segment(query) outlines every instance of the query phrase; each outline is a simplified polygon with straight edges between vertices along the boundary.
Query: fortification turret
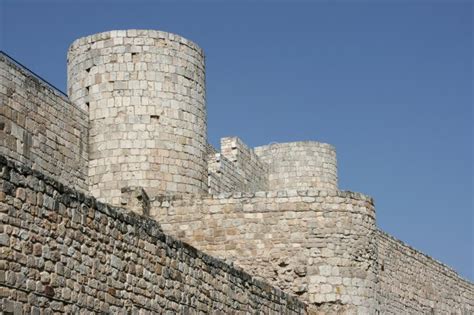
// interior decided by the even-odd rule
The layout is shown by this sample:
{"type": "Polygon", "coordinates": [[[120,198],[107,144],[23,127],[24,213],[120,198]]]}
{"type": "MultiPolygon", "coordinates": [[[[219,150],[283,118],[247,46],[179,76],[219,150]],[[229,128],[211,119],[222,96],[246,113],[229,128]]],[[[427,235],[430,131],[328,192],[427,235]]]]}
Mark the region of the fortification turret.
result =
{"type": "Polygon", "coordinates": [[[278,143],[257,147],[253,150],[261,160],[269,165],[269,180],[268,182],[269,190],[306,189],[338,190],[337,177],[337,169],[336,152],[334,147],[328,144],[311,141],[300,141],[302,142],[278,143]]]}
{"type": "Polygon", "coordinates": [[[88,106],[90,123],[89,146],[89,185],[92,195],[116,205],[120,202],[121,189],[128,186],[141,186],[148,194],[165,193],[205,193],[207,189],[206,142],[205,66],[203,52],[195,43],[176,35],[154,30],[128,30],[105,32],[78,39],[70,46],[68,54],[68,94],[73,103],[88,106]]]}

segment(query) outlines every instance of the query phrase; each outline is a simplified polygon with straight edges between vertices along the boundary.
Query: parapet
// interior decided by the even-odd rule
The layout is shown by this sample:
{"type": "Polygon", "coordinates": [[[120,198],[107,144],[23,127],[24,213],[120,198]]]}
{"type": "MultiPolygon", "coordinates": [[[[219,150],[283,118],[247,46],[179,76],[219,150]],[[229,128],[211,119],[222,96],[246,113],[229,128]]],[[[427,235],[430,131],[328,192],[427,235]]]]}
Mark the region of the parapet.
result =
{"type": "Polygon", "coordinates": [[[252,149],[247,146],[242,140],[237,137],[225,137],[221,139],[221,152],[219,153],[214,150],[210,150],[208,156],[209,194],[217,194],[223,192],[251,192],[268,190],[268,168],[266,164],[262,162],[252,149]]]}
{"type": "Polygon", "coordinates": [[[302,189],[338,190],[337,175],[337,167],[336,152],[334,147],[328,144],[311,141],[301,141],[303,142],[277,143],[254,148],[255,154],[264,162],[269,165],[269,177],[268,182],[269,190],[302,189]]]}
{"type": "Polygon", "coordinates": [[[150,195],[161,193],[178,194],[198,194],[207,192],[207,168],[206,153],[207,147],[205,89],[205,67],[203,51],[194,43],[178,35],[154,30],[127,30],[106,32],[85,37],[77,40],[70,46],[68,54],[68,91],[70,99],[75,103],[88,108],[90,124],[89,145],[89,187],[92,194],[99,199],[116,205],[120,204],[121,189],[125,187],[142,187],[150,195]]]}

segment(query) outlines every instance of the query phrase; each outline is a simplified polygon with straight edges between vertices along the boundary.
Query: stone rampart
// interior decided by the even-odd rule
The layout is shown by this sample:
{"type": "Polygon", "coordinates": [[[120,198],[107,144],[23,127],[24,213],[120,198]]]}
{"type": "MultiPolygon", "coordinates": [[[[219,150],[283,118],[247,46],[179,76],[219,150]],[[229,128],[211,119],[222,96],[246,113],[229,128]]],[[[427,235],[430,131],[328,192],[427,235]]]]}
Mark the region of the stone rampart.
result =
{"type": "Polygon", "coordinates": [[[0,311],[7,313],[87,313],[150,314],[154,313],[301,314],[314,311],[321,314],[474,314],[474,286],[447,267],[378,230],[376,226],[373,200],[365,195],[338,191],[336,151],[331,145],[310,141],[272,144],[251,149],[236,137],[222,138],[220,153],[207,143],[206,120],[204,54],[197,45],[179,36],[159,31],[130,30],[100,33],[79,39],[71,45],[68,56],[68,88],[70,100],[44,81],[2,53],[0,60],[0,311]],[[127,210],[107,205],[101,201],[126,206],[127,210]],[[177,236],[198,249],[176,240],[177,236]],[[261,279],[282,290],[274,289],[261,279]]]}
{"type": "Polygon", "coordinates": [[[380,314],[457,314],[461,315],[474,313],[474,286],[462,278],[449,267],[423,254],[400,241],[381,231],[377,232],[378,262],[378,278],[379,288],[378,301],[380,314]]]}
{"type": "Polygon", "coordinates": [[[214,194],[218,194],[222,192],[251,192],[268,190],[268,166],[260,160],[253,150],[246,145],[238,137],[226,137],[221,139],[221,152],[212,152],[208,155],[209,193],[214,194]]]}
{"type": "Polygon", "coordinates": [[[269,166],[269,173],[268,186],[269,190],[298,189],[307,189],[338,190],[338,185],[336,152],[334,147],[328,144],[311,141],[299,141],[301,142],[281,143],[276,143],[264,146],[254,148],[254,151],[261,161],[265,163],[269,166]]]}
{"type": "Polygon", "coordinates": [[[208,155],[208,183],[209,193],[215,195],[223,192],[246,191],[245,182],[243,177],[237,170],[234,164],[230,161],[224,156],[220,153],[212,153],[208,155]]]}
{"type": "Polygon", "coordinates": [[[61,93],[47,84],[28,70],[0,52],[0,153],[23,164],[45,173],[64,183],[83,190],[87,190],[87,172],[88,152],[87,148],[88,130],[88,116],[87,109],[73,104],[61,93]]]}
{"type": "Polygon", "coordinates": [[[376,259],[375,228],[375,219],[372,199],[363,195],[349,192],[333,192],[310,190],[303,191],[289,190],[288,191],[222,194],[212,197],[198,196],[167,196],[157,197],[151,201],[150,215],[158,221],[165,231],[212,255],[232,262],[254,275],[262,278],[285,291],[298,296],[304,301],[317,305],[320,311],[355,313],[366,314],[375,308],[375,263],[376,259]]]}
{"type": "Polygon", "coordinates": [[[99,202],[22,165],[15,164],[0,156],[0,273],[0,310],[7,314],[46,314],[61,313],[76,314],[95,313],[118,314],[200,314],[204,313],[235,314],[263,313],[268,314],[306,314],[307,306],[298,300],[250,276],[239,268],[233,267],[163,233],[155,221],[99,202]]]}

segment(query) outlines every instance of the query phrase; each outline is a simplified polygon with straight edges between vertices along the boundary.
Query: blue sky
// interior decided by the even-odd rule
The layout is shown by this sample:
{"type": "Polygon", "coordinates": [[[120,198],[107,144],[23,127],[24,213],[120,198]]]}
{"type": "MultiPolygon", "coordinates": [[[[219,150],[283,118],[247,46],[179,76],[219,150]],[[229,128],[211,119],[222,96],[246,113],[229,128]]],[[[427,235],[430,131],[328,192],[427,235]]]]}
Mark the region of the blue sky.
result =
{"type": "Polygon", "coordinates": [[[323,1],[207,1],[48,1],[0,0],[1,21],[0,48],[62,90],[66,87],[66,50],[75,38],[107,30],[135,28],[156,29],[177,33],[199,44],[206,52],[207,76],[208,133],[211,143],[217,146],[219,137],[237,135],[251,146],[299,140],[317,140],[335,145],[338,153],[340,188],[369,194],[375,198],[378,224],[382,229],[435,258],[451,266],[466,278],[474,279],[473,246],[473,152],[472,148],[473,60],[473,4],[469,1],[335,1],[331,3],[323,1]]]}

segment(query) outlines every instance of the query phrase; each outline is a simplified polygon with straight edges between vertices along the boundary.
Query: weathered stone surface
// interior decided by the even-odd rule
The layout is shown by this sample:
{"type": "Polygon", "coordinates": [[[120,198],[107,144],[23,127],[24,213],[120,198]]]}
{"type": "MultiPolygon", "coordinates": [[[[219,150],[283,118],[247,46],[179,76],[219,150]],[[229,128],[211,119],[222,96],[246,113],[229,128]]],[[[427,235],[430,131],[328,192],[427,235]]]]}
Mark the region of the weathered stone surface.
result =
{"type": "MultiPolygon", "coordinates": [[[[255,279],[241,269],[231,266],[165,234],[154,220],[103,204],[37,173],[38,179],[49,183],[44,197],[57,199],[66,210],[59,214],[59,207],[48,209],[43,203],[39,206],[41,211],[34,215],[29,214],[32,208],[37,207],[24,199],[18,211],[8,213],[4,220],[2,239],[9,240],[1,243],[0,270],[7,273],[5,279],[0,275],[0,284],[2,292],[0,299],[0,310],[17,314],[54,311],[69,313],[87,312],[120,314],[137,313],[190,313],[215,312],[228,314],[239,313],[306,314],[308,306],[302,302],[265,283],[255,279]],[[90,213],[89,208],[93,208],[94,215],[87,224],[73,221],[74,213],[90,213]],[[35,240],[31,256],[27,259],[22,253],[23,245],[35,240]],[[61,224],[66,228],[61,235],[56,232],[61,224]],[[39,214],[51,212],[56,216],[39,214]],[[16,223],[22,217],[21,226],[16,223]]],[[[24,187],[17,182],[14,189],[9,191],[2,204],[11,205],[18,199],[15,192],[24,187]]],[[[0,159],[11,172],[18,175],[24,175],[28,168],[18,168],[11,162],[0,159]]],[[[37,192],[38,187],[32,187],[33,192],[37,192]]]]}
{"type": "Polygon", "coordinates": [[[148,194],[167,193],[207,193],[207,163],[205,158],[207,146],[206,127],[204,53],[196,44],[177,35],[153,30],[130,30],[105,32],[78,39],[70,47],[68,54],[68,93],[74,103],[88,108],[90,121],[89,146],[90,150],[89,173],[89,186],[92,194],[101,200],[120,206],[121,189],[128,186],[143,187],[148,194]]]}
{"type": "Polygon", "coordinates": [[[409,314],[470,314],[474,312],[474,286],[440,263],[381,232],[376,226],[373,199],[361,194],[338,191],[335,148],[330,145],[311,141],[274,144],[251,149],[236,137],[222,138],[220,153],[207,143],[206,126],[204,54],[194,43],[174,34],[147,30],[130,30],[100,33],[77,40],[70,48],[68,62],[68,88],[72,101],[5,55],[0,55],[0,311],[21,314],[82,314],[95,313],[138,314],[212,313],[409,314]],[[181,238],[207,253],[201,252],[173,237],[181,238]],[[90,188],[99,201],[83,193],[90,188]],[[104,200],[127,208],[116,208],[100,201],[104,200]],[[254,278],[262,279],[287,293],[278,290],[254,278]]]}
{"type": "Polygon", "coordinates": [[[229,198],[223,198],[219,196],[169,197],[161,196],[152,201],[151,214],[161,225],[165,232],[175,235],[206,252],[232,262],[253,274],[294,295],[307,302],[321,305],[327,303],[332,304],[341,302],[339,309],[343,309],[347,312],[357,312],[362,314],[376,308],[376,242],[375,211],[370,197],[350,192],[332,192],[313,190],[301,191],[289,190],[252,194],[235,194],[229,198]]]}
{"type": "Polygon", "coordinates": [[[238,137],[227,137],[221,139],[221,152],[217,153],[212,147],[209,147],[208,158],[208,179],[209,193],[214,194],[229,192],[251,192],[268,190],[268,165],[260,160],[253,150],[245,145],[238,137]]]}
{"type": "Polygon", "coordinates": [[[414,314],[469,314],[474,313],[474,286],[466,280],[462,279],[450,268],[417,251],[409,246],[379,230],[377,234],[378,264],[378,301],[379,309],[382,314],[398,314],[408,312],[414,314]]]}
{"type": "MultiPolygon", "coordinates": [[[[4,55],[0,54],[0,154],[6,156],[47,174],[60,181],[81,189],[86,190],[87,167],[88,159],[87,145],[88,129],[88,113],[86,108],[81,108],[69,101],[66,96],[51,88],[39,79],[4,55]]],[[[2,171],[0,178],[4,178],[9,175],[2,171]]],[[[24,193],[19,192],[22,198],[24,193]]]]}
{"type": "Polygon", "coordinates": [[[335,148],[328,144],[311,141],[301,141],[303,142],[277,143],[258,147],[254,149],[256,155],[265,163],[269,165],[268,184],[269,190],[298,189],[302,190],[309,189],[332,190],[337,190],[337,165],[335,148]]]}
{"type": "Polygon", "coordinates": [[[150,201],[148,196],[145,190],[141,187],[122,187],[121,190],[122,195],[121,196],[121,206],[125,207],[130,210],[143,215],[148,216],[150,212],[150,201]]]}

